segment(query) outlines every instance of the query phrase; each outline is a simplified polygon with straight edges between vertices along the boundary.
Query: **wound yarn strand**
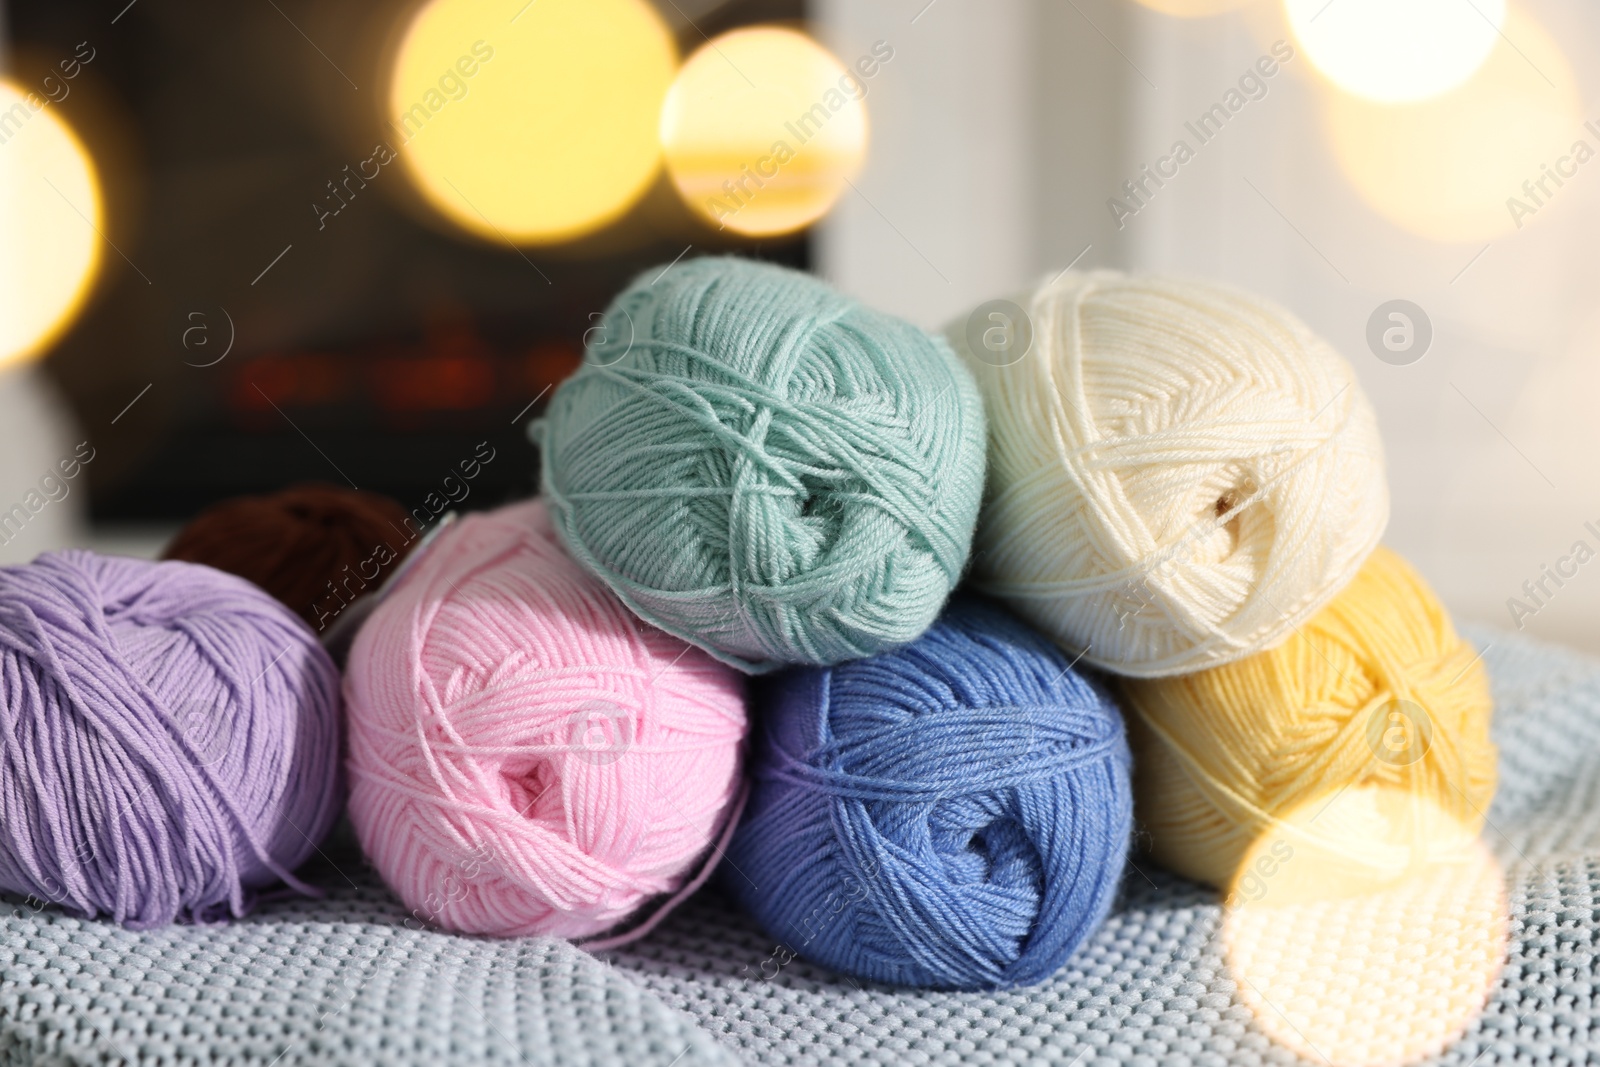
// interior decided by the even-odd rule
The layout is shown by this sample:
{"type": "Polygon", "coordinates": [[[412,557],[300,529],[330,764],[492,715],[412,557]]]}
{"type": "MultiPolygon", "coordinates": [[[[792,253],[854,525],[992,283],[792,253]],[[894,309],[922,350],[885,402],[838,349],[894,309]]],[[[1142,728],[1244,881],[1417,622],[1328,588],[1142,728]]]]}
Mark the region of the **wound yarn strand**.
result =
{"type": "Polygon", "coordinates": [[[1096,271],[1064,273],[1017,300],[1033,324],[1033,348],[1014,362],[998,366],[971,348],[961,319],[947,331],[985,395],[991,442],[989,494],[976,538],[974,581],[1089,662],[1129,677],[1169,677],[1237,660],[1280,642],[1346,585],[1384,532],[1389,499],[1375,416],[1349,364],[1291,314],[1263,299],[1221,285],[1096,271]]]}
{"type": "MultiPolygon", "coordinates": [[[[1487,679],[1476,651],[1457,635],[1443,606],[1404,559],[1381,545],[1344,590],[1285,642],[1263,653],[1213,669],[1173,679],[1123,680],[1136,761],[1136,794],[1155,858],[1182,873],[1221,886],[1229,885],[1248,849],[1289,816],[1336,801],[1362,787],[1386,788],[1425,801],[1464,830],[1476,834],[1494,796],[1497,754],[1489,733],[1492,708],[1487,679]],[[1397,728],[1407,747],[1390,751],[1391,731],[1397,728]]],[[[1338,810],[1296,834],[1340,825],[1338,810]]]]}
{"type": "Polygon", "coordinates": [[[369,586],[375,588],[411,548],[413,520],[398,502],[377,494],[311,482],[268,494],[235,497],[210,507],[185,525],[164,550],[162,558],[205,564],[254,582],[292,609],[314,628],[326,629],[330,608],[343,605],[342,597],[369,586]]]}
{"type": "Polygon", "coordinates": [[[831,664],[907,643],[930,625],[966,565],[985,469],[982,406],[971,379],[942,340],[848,300],[814,277],[784,268],[731,258],[706,258],[643,274],[613,302],[580,370],[555,391],[542,430],[542,488],[563,541],[577,560],[608,585],[638,616],[747,672],[766,672],[788,663],[831,664]]]}
{"type": "Polygon", "coordinates": [[[742,683],[737,672],[665,633],[640,623],[599,581],[583,571],[562,548],[542,500],[469,516],[439,535],[368,619],[351,647],[346,684],[350,736],[351,818],[364,849],[386,881],[419,919],[462,933],[587,938],[605,935],[667,897],[640,926],[645,930],[680,898],[739,804],[745,720],[742,683]]]}
{"type": "Polygon", "coordinates": [[[337,672],[308,629],[267,595],[241,579],[183,562],[156,564],[75,551],[43,555],[31,564],[0,569],[0,763],[5,769],[0,797],[0,887],[138,928],[247,912],[255,890],[281,880],[303,893],[312,891],[291,874],[328,831],[339,807],[337,672]]]}
{"type": "Polygon", "coordinates": [[[1123,724],[1107,695],[1045,638],[988,601],[959,595],[921,639],[899,649],[827,668],[795,668],[759,682],[754,697],[764,725],[752,756],[753,795],[728,855],[742,876],[725,876],[726,887],[773,936],[814,961],[865,979],[936,988],[985,989],[1031,984],[1054,973],[1103,920],[1121,879],[1131,830],[1132,794],[1123,724]]]}

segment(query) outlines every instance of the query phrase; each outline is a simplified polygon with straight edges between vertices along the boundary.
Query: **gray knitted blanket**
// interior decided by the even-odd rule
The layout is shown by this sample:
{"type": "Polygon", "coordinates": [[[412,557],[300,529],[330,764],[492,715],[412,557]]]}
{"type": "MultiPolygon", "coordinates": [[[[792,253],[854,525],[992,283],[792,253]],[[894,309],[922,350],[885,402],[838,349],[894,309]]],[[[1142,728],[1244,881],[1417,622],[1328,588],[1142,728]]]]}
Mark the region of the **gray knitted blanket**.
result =
{"type": "MultiPolygon", "coordinates": [[[[307,873],[329,892],[323,900],[275,899],[242,922],[135,933],[9,899],[0,911],[0,1064],[218,1063],[463,1064],[903,1064],[1043,1063],[1284,1064],[1300,1060],[1261,1031],[1230,977],[1217,942],[1221,916],[1215,893],[1143,863],[1125,879],[1123,898],[1109,922],[1066,968],[1043,986],[995,994],[925,992],[862,984],[778,954],[773,941],[711,890],[699,895],[641,942],[600,959],[551,939],[495,941],[408,927],[404,913],[345,841],[333,841],[307,873]]],[[[1435,1062],[1460,1065],[1575,1063],[1600,1059],[1596,1001],[1600,871],[1600,661],[1498,631],[1473,630],[1495,685],[1502,782],[1484,837],[1506,872],[1510,919],[1507,961],[1485,1009],[1435,1062]]]]}

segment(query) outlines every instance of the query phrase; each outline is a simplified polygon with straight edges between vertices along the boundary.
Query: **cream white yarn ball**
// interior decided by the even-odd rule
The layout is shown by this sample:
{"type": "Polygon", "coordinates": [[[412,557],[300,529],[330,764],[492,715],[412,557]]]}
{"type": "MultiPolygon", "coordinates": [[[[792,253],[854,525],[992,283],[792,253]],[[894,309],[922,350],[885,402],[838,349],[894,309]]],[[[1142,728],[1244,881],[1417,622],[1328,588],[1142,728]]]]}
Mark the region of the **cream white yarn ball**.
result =
{"type": "Polygon", "coordinates": [[[1061,275],[1013,301],[1027,316],[988,303],[947,328],[951,341],[981,384],[990,423],[989,485],[973,558],[975,582],[1087,661],[1119,674],[1153,678],[1209,668],[1256,653],[1281,641],[1348,582],[1380,539],[1390,509],[1376,417],[1349,364],[1294,316],[1265,299],[1215,284],[1096,271],[1061,275]]]}

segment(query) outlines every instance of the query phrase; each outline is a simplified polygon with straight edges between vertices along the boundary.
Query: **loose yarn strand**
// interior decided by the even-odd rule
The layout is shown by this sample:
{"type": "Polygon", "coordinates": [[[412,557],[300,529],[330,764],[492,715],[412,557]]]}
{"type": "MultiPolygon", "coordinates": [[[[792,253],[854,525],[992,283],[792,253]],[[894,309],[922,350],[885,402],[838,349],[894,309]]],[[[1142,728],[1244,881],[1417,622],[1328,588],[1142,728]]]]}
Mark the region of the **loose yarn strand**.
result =
{"type": "Polygon", "coordinates": [[[657,905],[646,919],[622,933],[613,936],[578,942],[579,946],[590,952],[602,952],[629,944],[646,936],[708,881],[725,859],[727,847],[742,815],[749,796],[749,783],[744,782],[726,816],[722,828],[700,865],[697,873],[669,898],[657,905]]]}

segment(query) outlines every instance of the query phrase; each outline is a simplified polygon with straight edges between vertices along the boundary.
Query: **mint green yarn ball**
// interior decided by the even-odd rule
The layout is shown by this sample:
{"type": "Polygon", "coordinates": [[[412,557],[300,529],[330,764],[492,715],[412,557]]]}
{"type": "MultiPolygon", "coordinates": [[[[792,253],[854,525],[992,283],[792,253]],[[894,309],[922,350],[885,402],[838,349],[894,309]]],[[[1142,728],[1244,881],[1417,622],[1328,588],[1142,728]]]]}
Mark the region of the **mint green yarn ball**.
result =
{"type": "Polygon", "coordinates": [[[983,486],[986,441],[981,396],[945,340],[845,297],[809,274],[739,258],[703,258],[647,271],[615,299],[589,337],[584,363],[553,395],[543,426],[542,484],[560,535],[577,560],[607,583],[641,618],[748,672],[763,672],[785,664],[829,665],[911,642],[932,624],[967,562],[983,486]]]}

